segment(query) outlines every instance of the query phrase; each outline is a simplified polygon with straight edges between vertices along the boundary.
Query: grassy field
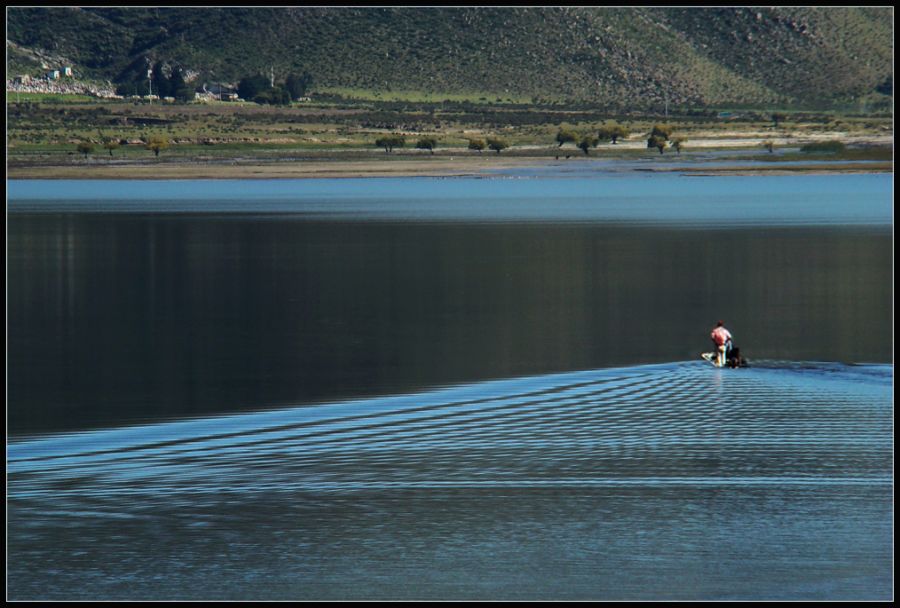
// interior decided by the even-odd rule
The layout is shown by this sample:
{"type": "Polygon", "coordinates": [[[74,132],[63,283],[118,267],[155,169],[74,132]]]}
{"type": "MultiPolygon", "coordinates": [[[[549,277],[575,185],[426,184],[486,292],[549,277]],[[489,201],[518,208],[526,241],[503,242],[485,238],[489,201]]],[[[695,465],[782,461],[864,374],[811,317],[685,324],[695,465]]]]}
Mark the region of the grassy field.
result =
{"type": "Polygon", "coordinates": [[[516,95],[507,95],[499,97],[495,94],[481,91],[469,92],[434,93],[411,90],[390,90],[380,91],[362,88],[330,87],[319,87],[317,93],[321,96],[333,96],[348,100],[379,101],[394,101],[420,103],[463,102],[470,102],[476,104],[506,103],[511,104],[533,104],[533,98],[516,95]]]}
{"type": "Polygon", "coordinates": [[[101,103],[96,98],[86,95],[71,94],[51,93],[39,93],[6,91],[6,104],[31,102],[68,104],[79,103],[101,103]]]}
{"type": "Polygon", "coordinates": [[[849,148],[841,152],[833,153],[817,153],[793,152],[779,155],[765,154],[754,156],[753,160],[772,162],[789,162],[840,161],[893,161],[893,150],[891,146],[865,146],[858,148],[849,148]]]}

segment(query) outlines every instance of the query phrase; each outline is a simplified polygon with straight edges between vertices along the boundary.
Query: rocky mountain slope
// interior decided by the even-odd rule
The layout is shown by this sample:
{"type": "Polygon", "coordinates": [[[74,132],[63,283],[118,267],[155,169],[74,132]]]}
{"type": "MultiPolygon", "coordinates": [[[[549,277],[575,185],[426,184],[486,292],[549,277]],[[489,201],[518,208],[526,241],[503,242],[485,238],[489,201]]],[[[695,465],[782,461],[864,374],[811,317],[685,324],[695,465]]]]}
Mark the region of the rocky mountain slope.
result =
{"type": "Polygon", "coordinates": [[[494,8],[467,7],[457,8],[97,8],[11,8],[7,9],[8,72],[40,71],[41,56],[68,60],[82,76],[126,82],[145,77],[148,62],[182,67],[196,82],[232,82],[256,72],[281,78],[292,71],[312,74],[314,90],[410,91],[551,101],[588,100],[621,108],[657,107],[667,102],[674,105],[826,106],[876,95],[892,94],[893,45],[893,9],[889,7],[631,8],[570,7],[494,8]]]}

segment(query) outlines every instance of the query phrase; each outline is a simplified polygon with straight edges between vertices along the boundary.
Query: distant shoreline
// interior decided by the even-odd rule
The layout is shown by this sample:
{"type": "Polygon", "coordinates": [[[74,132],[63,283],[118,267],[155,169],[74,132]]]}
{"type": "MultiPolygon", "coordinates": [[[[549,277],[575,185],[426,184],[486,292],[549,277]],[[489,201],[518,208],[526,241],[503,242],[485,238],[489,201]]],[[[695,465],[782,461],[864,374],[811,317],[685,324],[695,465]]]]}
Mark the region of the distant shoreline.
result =
{"type": "MultiPolygon", "coordinates": [[[[163,155],[159,158],[109,157],[96,156],[88,160],[77,158],[7,159],[7,179],[161,180],[218,179],[323,179],[381,177],[484,177],[503,170],[558,166],[563,173],[569,165],[593,161],[605,161],[614,172],[619,161],[622,169],[695,175],[765,175],[807,173],[893,172],[893,159],[879,158],[871,160],[838,156],[833,161],[818,157],[798,160],[797,154],[782,158],[776,155],[761,161],[750,158],[752,154],[765,155],[755,139],[737,137],[733,133],[729,139],[699,138],[691,142],[690,149],[680,155],[670,150],[663,156],[648,152],[643,142],[632,141],[595,150],[588,156],[572,149],[529,145],[513,147],[501,154],[448,149],[435,154],[408,152],[385,154],[373,150],[351,149],[312,154],[307,158],[282,159],[277,156],[257,156],[252,153],[224,157],[163,155]],[[726,155],[711,157],[717,151],[726,155]],[[635,161],[641,164],[639,170],[634,167],[635,161]]],[[[853,139],[856,144],[884,147],[893,137],[869,136],[853,139]]],[[[784,144],[800,146],[800,141],[786,140],[784,144]]]]}

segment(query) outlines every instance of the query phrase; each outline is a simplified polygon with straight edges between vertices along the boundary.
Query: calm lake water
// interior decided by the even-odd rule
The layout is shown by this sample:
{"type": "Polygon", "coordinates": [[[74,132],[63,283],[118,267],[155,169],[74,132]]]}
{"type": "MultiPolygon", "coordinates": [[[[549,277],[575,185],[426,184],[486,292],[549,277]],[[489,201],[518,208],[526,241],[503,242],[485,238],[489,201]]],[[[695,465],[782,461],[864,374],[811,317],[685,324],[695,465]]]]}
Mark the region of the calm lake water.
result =
{"type": "Polygon", "coordinates": [[[8,590],[12,599],[891,599],[893,590],[892,527],[893,241],[892,174],[704,177],[602,171],[571,176],[513,173],[492,178],[209,181],[9,181],[7,255],[8,590]],[[723,318],[753,367],[719,371],[698,359],[716,319],[723,318]]]}

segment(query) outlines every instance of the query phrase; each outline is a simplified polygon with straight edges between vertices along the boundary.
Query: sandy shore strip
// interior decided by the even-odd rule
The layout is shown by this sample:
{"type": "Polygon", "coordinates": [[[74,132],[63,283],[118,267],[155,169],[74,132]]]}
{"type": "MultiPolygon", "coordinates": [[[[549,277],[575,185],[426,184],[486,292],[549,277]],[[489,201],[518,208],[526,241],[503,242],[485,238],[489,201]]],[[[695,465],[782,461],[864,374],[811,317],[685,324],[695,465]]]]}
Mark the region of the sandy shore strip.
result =
{"type": "Polygon", "coordinates": [[[811,174],[856,173],[881,173],[893,171],[893,163],[885,161],[886,162],[848,163],[839,163],[841,164],[811,162],[807,164],[785,165],[774,162],[770,165],[748,167],[734,166],[727,166],[687,168],[663,168],[653,169],[654,172],[676,172],[691,176],[742,175],[787,175],[800,173],[811,174]]]}
{"type": "MultiPolygon", "coordinates": [[[[7,170],[7,179],[130,179],[134,180],[227,179],[301,179],[324,178],[401,177],[445,177],[488,176],[492,171],[552,165],[565,166],[564,161],[542,158],[459,158],[376,160],[330,160],[267,162],[263,161],[177,162],[143,163],[11,166],[7,170]]],[[[669,166],[641,167],[642,172],[679,173],[690,175],[763,175],[810,173],[877,173],[893,171],[893,162],[824,163],[812,161],[808,163],[787,165],[774,161],[769,165],[742,166],[738,164],[726,166],[669,166]]]]}
{"type": "Polygon", "coordinates": [[[11,179],[133,179],[140,180],[163,179],[271,179],[334,178],[361,177],[439,177],[484,175],[489,171],[545,165],[546,159],[508,157],[488,158],[451,158],[430,159],[364,160],[324,160],[269,162],[261,161],[173,162],[121,164],[36,165],[8,167],[7,177],[11,179]]]}

